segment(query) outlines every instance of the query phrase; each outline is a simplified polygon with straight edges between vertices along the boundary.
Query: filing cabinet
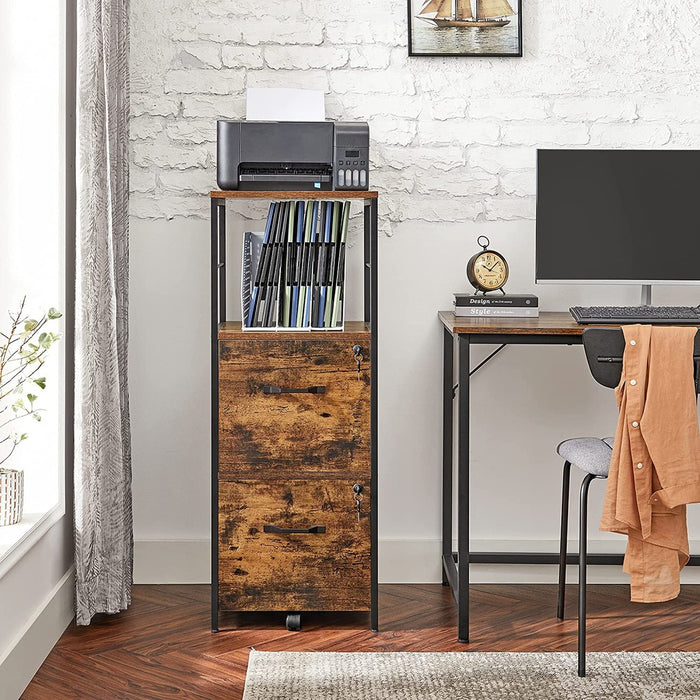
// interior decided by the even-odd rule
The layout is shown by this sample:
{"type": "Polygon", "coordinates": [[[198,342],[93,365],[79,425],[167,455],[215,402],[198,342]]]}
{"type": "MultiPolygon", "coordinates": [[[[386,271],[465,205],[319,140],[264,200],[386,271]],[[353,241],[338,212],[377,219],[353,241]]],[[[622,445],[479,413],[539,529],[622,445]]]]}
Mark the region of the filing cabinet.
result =
{"type": "Polygon", "coordinates": [[[223,323],[219,329],[218,504],[219,610],[224,611],[286,611],[289,628],[295,627],[294,616],[307,611],[369,611],[370,602],[371,555],[370,528],[370,459],[371,363],[370,333],[362,323],[346,324],[350,331],[295,334],[280,340],[277,334],[243,332],[239,324],[223,323]]]}
{"type": "MultiPolygon", "coordinates": [[[[313,611],[368,611],[371,629],[378,629],[377,568],[376,322],[376,193],[319,193],[324,199],[347,198],[365,199],[364,321],[346,321],[342,331],[281,331],[243,330],[239,321],[226,321],[226,272],[225,197],[258,197],[260,193],[212,192],[212,631],[219,630],[220,613],[273,611],[287,613],[287,629],[300,629],[302,613],[313,611]]],[[[274,193],[274,197],[304,198],[316,193],[274,193]]]]}

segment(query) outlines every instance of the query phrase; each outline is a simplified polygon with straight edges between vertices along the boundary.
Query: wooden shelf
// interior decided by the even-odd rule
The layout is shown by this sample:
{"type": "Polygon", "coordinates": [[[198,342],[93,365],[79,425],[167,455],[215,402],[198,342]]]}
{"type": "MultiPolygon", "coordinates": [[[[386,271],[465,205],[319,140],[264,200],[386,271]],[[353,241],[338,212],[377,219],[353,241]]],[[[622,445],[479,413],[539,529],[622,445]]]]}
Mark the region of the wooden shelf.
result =
{"type": "Polygon", "coordinates": [[[320,190],[302,191],[252,191],[232,190],[230,191],[210,191],[210,198],[215,199],[276,199],[280,200],[299,199],[316,199],[320,200],[331,199],[360,199],[365,200],[378,199],[378,191],[359,191],[355,190],[349,191],[320,190]]]}
{"type": "Polygon", "coordinates": [[[312,331],[293,331],[275,330],[243,331],[241,321],[227,321],[220,324],[218,336],[219,340],[229,340],[245,338],[251,340],[340,340],[351,339],[360,334],[370,334],[370,326],[362,321],[346,321],[343,331],[324,330],[312,331]]]}

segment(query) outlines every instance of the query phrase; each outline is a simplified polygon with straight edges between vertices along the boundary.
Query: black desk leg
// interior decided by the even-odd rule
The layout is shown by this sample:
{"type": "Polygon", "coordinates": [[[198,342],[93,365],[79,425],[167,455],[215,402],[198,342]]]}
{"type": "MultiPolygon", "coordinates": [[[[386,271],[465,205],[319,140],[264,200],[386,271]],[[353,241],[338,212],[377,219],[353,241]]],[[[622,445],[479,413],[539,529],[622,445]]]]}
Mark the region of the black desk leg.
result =
{"type": "Polygon", "coordinates": [[[443,335],[443,463],[442,488],[442,585],[449,585],[449,581],[446,568],[452,560],[452,528],[453,506],[453,406],[454,366],[453,362],[454,338],[448,330],[444,328],[443,335]]]}
{"type": "Polygon", "coordinates": [[[457,467],[458,515],[458,592],[457,599],[458,621],[458,642],[469,642],[469,441],[470,431],[469,410],[470,398],[469,394],[470,346],[470,335],[458,335],[458,376],[459,380],[458,399],[458,463],[457,467]]]}

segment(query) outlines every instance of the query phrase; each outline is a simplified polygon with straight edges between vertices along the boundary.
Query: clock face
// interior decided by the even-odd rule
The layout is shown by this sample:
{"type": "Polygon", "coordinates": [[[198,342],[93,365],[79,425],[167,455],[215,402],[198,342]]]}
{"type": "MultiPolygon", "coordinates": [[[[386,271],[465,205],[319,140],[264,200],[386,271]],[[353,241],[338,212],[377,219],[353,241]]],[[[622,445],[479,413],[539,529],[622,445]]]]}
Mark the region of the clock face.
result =
{"type": "Polygon", "coordinates": [[[493,251],[483,251],[472,263],[472,268],[474,280],[480,287],[486,290],[496,290],[503,286],[507,280],[508,276],[508,269],[506,261],[498,254],[493,251]]]}

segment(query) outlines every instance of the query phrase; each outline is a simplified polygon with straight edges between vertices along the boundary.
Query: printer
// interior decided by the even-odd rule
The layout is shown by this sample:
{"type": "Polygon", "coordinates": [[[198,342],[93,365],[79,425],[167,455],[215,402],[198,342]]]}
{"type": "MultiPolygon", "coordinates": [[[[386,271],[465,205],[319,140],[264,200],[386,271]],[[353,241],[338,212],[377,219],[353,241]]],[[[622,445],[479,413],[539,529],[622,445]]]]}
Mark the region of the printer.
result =
{"type": "Polygon", "coordinates": [[[282,191],[328,190],[367,190],[369,186],[369,128],[366,122],[305,122],[218,120],[217,125],[217,183],[222,190],[259,190],[282,191]]]}

